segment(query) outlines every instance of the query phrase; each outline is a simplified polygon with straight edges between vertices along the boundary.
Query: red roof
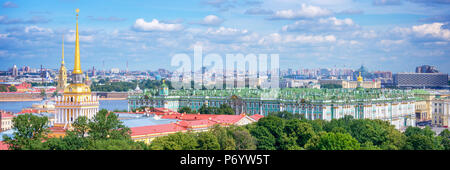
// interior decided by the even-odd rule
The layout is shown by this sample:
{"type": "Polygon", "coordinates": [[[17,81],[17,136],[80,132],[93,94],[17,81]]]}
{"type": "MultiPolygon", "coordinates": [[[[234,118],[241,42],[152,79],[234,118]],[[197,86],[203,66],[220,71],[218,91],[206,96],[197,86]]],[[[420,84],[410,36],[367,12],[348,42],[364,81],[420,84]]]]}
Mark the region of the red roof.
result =
{"type": "Polygon", "coordinates": [[[208,119],[216,116],[218,115],[202,114],[183,114],[177,113],[179,114],[175,114],[165,115],[161,117],[164,119],[171,119],[188,120],[197,120],[208,119]]]}
{"type": "Polygon", "coordinates": [[[204,125],[204,126],[208,127],[212,126],[217,123],[215,121],[207,120],[209,119],[206,119],[202,120],[186,121],[184,120],[176,123],[179,125],[184,127],[185,128],[193,128],[204,125]]]}
{"type": "Polygon", "coordinates": [[[0,113],[2,118],[14,117],[15,116],[4,112],[2,112],[0,113]]]}
{"type": "Polygon", "coordinates": [[[212,120],[218,122],[216,123],[225,124],[232,124],[236,123],[240,120],[246,116],[242,114],[240,115],[216,115],[216,116],[212,118],[212,120]]]}
{"type": "Polygon", "coordinates": [[[9,150],[9,149],[8,145],[4,143],[1,141],[0,142],[0,150],[9,150]]]}
{"type": "MultiPolygon", "coordinates": [[[[177,119],[181,121],[175,123],[156,125],[137,127],[130,128],[132,132],[131,136],[146,135],[161,133],[166,133],[184,131],[190,129],[210,127],[216,124],[229,125],[234,124],[246,117],[244,114],[238,115],[223,115],[201,114],[183,114],[176,112],[171,111],[170,109],[160,108],[154,108],[154,112],[150,112],[159,115],[164,115],[160,118],[167,119],[177,119]]],[[[257,114],[251,116],[251,119],[258,120],[264,116],[257,114]]]]}
{"type": "Polygon", "coordinates": [[[182,131],[186,130],[187,129],[175,123],[170,123],[168,124],[154,125],[148,126],[134,127],[130,128],[132,132],[131,135],[132,136],[143,135],[159,133],[175,132],[182,131]]]}
{"type": "Polygon", "coordinates": [[[255,114],[250,116],[248,116],[256,121],[260,120],[259,119],[264,117],[264,116],[259,114],[255,114]]]}
{"type": "Polygon", "coordinates": [[[38,110],[36,109],[22,109],[22,111],[17,113],[17,114],[32,113],[38,113],[38,110]]]}

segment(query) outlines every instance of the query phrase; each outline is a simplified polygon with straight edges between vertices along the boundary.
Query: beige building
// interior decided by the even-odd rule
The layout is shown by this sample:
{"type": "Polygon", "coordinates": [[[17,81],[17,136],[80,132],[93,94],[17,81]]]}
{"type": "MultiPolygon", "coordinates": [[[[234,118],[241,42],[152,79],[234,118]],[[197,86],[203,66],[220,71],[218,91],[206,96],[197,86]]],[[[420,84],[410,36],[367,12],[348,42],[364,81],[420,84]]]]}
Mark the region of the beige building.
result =
{"type": "Polygon", "coordinates": [[[433,118],[432,121],[432,125],[442,127],[448,127],[450,111],[450,98],[448,97],[444,97],[446,98],[435,98],[432,102],[432,110],[433,110],[432,114],[433,118]]]}
{"type": "Polygon", "coordinates": [[[5,131],[11,129],[13,126],[12,120],[14,116],[10,114],[0,111],[0,123],[1,121],[0,128],[0,132],[3,131],[5,131]]]}
{"type": "Polygon", "coordinates": [[[424,100],[418,101],[416,103],[416,117],[417,121],[428,121],[432,119],[432,102],[435,97],[435,94],[432,94],[427,92],[425,93],[415,93],[415,95],[413,96],[421,98],[424,100]]]}
{"type": "MultiPolygon", "coordinates": [[[[319,84],[323,85],[324,84],[332,84],[341,85],[343,89],[344,88],[357,88],[358,86],[358,81],[337,80],[328,79],[321,79],[323,80],[319,80],[319,84]]],[[[370,81],[362,81],[361,83],[361,87],[364,88],[381,88],[381,81],[374,81],[376,82],[370,81]]]]}

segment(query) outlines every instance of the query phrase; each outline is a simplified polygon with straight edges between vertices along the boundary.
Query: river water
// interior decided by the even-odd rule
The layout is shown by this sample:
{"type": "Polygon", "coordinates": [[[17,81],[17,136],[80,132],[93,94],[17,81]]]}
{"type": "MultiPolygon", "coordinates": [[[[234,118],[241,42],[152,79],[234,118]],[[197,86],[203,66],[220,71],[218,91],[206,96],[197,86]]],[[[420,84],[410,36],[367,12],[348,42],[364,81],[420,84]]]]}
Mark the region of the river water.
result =
{"type": "MultiPolygon", "coordinates": [[[[24,108],[31,108],[33,103],[38,103],[41,101],[16,101],[12,102],[0,102],[0,110],[4,110],[10,112],[16,113],[21,111],[24,108]]],[[[127,108],[127,100],[101,100],[99,101],[100,105],[99,108],[102,109],[106,109],[112,111],[117,109],[118,110],[126,110],[127,108]]]]}

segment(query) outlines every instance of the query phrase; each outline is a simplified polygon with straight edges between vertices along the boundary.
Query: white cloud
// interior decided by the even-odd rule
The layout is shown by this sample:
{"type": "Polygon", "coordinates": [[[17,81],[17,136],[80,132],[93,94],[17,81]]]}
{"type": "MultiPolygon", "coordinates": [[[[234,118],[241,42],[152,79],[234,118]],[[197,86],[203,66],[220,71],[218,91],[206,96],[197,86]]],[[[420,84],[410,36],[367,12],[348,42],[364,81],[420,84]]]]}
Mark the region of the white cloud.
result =
{"type": "MultiPolygon", "coordinates": [[[[76,37],[75,32],[75,30],[70,30],[69,32],[71,33],[64,35],[66,43],[67,42],[75,42],[76,37]]],[[[92,35],[79,35],[79,38],[81,42],[93,42],[94,40],[94,36],[92,35]]]]}
{"type": "Polygon", "coordinates": [[[354,23],[352,19],[348,18],[342,19],[338,19],[335,17],[330,17],[328,18],[321,18],[317,20],[303,20],[297,21],[293,24],[283,26],[282,29],[284,31],[305,31],[303,30],[312,31],[346,31],[359,27],[359,26],[354,23]]]}
{"type": "Polygon", "coordinates": [[[326,43],[330,43],[338,41],[334,35],[282,35],[278,33],[274,33],[260,39],[257,43],[261,45],[263,44],[282,43],[294,43],[307,44],[326,43]]]}
{"type": "Polygon", "coordinates": [[[346,18],[342,20],[338,19],[335,17],[328,17],[330,18],[322,19],[324,18],[319,19],[319,23],[326,24],[331,24],[337,26],[347,25],[348,26],[354,25],[354,23],[352,19],[348,18],[346,18]]]}
{"type": "Polygon", "coordinates": [[[10,33],[5,33],[7,34],[0,34],[0,38],[7,38],[9,34],[10,33]]]}
{"type": "Polygon", "coordinates": [[[426,24],[415,26],[412,27],[412,31],[418,36],[420,37],[431,36],[435,38],[440,38],[445,40],[450,41],[450,30],[446,29],[442,29],[443,23],[434,23],[430,24],[426,24]]]}
{"type": "Polygon", "coordinates": [[[376,38],[378,36],[376,32],[374,30],[370,30],[368,31],[356,31],[351,34],[353,35],[351,36],[360,38],[369,39],[376,38]]]}
{"type": "Polygon", "coordinates": [[[182,25],[180,24],[168,24],[159,22],[157,19],[154,19],[150,22],[146,22],[144,19],[140,18],[139,19],[138,18],[133,26],[134,29],[140,31],[178,31],[183,29],[182,25]]]}
{"type": "Polygon", "coordinates": [[[401,44],[405,43],[405,40],[387,40],[383,39],[385,40],[380,40],[379,43],[384,46],[400,45],[401,44]]]}
{"type": "Polygon", "coordinates": [[[398,5],[402,4],[401,1],[402,0],[373,0],[372,4],[377,6],[390,5],[398,5]]]}
{"type": "Polygon", "coordinates": [[[310,5],[302,4],[300,9],[298,10],[294,10],[288,9],[290,10],[284,10],[276,11],[272,17],[274,19],[295,19],[310,18],[323,17],[331,15],[332,13],[330,10],[322,8],[315,6],[310,5]]]}
{"type": "Polygon", "coordinates": [[[229,36],[240,35],[248,33],[248,30],[244,29],[245,30],[241,30],[232,28],[219,27],[221,28],[216,29],[212,28],[208,28],[208,31],[207,29],[206,34],[213,35],[225,36],[229,36]]]}
{"type": "Polygon", "coordinates": [[[223,23],[225,21],[217,16],[213,15],[209,15],[205,17],[204,17],[202,21],[196,23],[203,25],[213,26],[217,26],[223,23]]]}

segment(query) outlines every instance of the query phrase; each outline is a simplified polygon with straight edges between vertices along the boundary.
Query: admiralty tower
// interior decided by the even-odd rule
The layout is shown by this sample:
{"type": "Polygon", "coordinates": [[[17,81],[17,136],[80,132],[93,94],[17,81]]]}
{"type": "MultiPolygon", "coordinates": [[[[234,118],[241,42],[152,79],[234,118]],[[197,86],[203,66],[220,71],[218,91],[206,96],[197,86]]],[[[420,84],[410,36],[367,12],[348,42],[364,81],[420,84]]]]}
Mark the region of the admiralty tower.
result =
{"type": "Polygon", "coordinates": [[[76,27],[75,50],[75,57],[74,68],[72,72],[72,82],[64,87],[64,91],[62,96],[57,96],[55,99],[55,107],[56,111],[55,118],[55,122],[54,126],[59,128],[70,129],[72,124],[77,118],[81,116],[85,116],[89,119],[93,118],[97,113],[99,109],[99,105],[98,96],[92,96],[91,92],[90,87],[85,84],[83,73],[81,69],[80,52],[79,40],[78,21],[78,17],[79,9],[76,9],[76,27]]]}

